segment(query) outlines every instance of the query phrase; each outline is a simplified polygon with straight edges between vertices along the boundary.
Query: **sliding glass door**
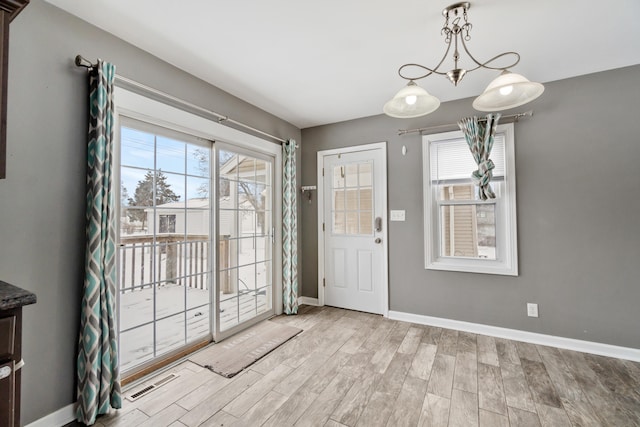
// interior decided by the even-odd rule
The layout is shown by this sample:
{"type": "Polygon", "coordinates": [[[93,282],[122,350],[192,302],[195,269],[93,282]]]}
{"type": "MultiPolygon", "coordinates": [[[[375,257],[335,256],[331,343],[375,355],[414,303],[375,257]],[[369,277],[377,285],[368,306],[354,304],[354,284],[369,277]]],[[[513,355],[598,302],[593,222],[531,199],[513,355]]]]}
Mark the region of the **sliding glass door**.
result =
{"type": "Polygon", "coordinates": [[[182,350],[192,344],[210,340],[212,255],[211,214],[210,194],[211,182],[210,163],[212,143],[192,136],[149,124],[121,117],[120,136],[120,176],[119,297],[118,302],[120,354],[121,369],[125,374],[182,350]]]}
{"type": "Polygon", "coordinates": [[[217,173],[217,198],[218,212],[217,219],[218,269],[216,300],[216,316],[217,320],[215,334],[216,340],[221,339],[244,327],[274,314],[273,289],[274,216],[273,211],[274,183],[273,174],[275,158],[222,143],[216,143],[217,173]]]}
{"type": "Polygon", "coordinates": [[[274,314],[274,261],[278,261],[274,228],[279,209],[274,212],[274,198],[280,187],[275,188],[276,160],[279,153],[265,154],[258,149],[210,141],[170,129],[121,116],[119,130],[120,137],[119,270],[118,312],[121,369],[126,377],[211,340],[220,340],[274,314]]]}

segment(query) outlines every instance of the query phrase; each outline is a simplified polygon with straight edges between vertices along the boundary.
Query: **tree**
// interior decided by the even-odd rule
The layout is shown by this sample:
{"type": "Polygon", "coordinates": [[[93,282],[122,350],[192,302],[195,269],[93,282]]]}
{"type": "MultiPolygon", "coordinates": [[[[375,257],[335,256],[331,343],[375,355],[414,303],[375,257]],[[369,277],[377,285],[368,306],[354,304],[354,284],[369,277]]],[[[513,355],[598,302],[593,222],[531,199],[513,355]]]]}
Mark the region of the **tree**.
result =
{"type": "MultiPolygon", "coordinates": [[[[198,163],[197,169],[203,177],[209,177],[209,150],[202,148],[198,148],[193,151],[192,155],[198,163]]],[[[203,181],[198,187],[196,191],[201,198],[208,198],[209,194],[209,187],[207,183],[203,181]]]]}
{"type": "MultiPolygon", "coordinates": [[[[139,181],[136,187],[133,198],[129,198],[129,206],[138,207],[154,206],[154,171],[147,171],[143,179],[139,181]]],[[[159,170],[155,176],[155,206],[167,203],[180,201],[180,196],[175,194],[171,188],[170,184],[166,183],[167,177],[159,170]]],[[[142,227],[145,228],[146,214],[141,208],[134,210],[128,210],[128,214],[131,220],[137,220],[142,222],[142,227]]]]}

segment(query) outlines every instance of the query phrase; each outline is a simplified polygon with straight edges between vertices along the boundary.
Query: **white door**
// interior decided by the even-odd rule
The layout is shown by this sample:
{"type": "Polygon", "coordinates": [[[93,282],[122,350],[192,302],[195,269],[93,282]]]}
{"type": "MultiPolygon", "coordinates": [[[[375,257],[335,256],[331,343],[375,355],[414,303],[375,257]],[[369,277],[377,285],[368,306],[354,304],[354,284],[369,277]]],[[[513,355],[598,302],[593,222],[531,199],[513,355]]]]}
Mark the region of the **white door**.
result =
{"type": "MultiPolygon", "coordinates": [[[[325,152],[322,156],[323,169],[322,186],[322,213],[324,249],[324,275],[319,291],[324,297],[324,304],[332,306],[386,315],[387,305],[386,205],[386,146],[382,144],[371,144],[380,147],[347,152],[325,152]]],[[[357,146],[350,150],[358,150],[357,146]]]]}

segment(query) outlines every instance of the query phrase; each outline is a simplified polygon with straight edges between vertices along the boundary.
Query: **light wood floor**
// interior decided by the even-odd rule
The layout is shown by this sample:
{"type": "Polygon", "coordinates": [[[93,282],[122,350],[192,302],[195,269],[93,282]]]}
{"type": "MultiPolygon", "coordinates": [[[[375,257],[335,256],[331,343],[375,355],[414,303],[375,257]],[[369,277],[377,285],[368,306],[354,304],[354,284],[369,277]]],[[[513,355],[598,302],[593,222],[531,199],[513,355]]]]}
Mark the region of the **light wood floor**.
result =
{"type": "Polygon", "coordinates": [[[390,320],[379,316],[327,307],[302,306],[298,316],[279,316],[273,320],[304,328],[302,333],[232,379],[227,379],[187,361],[171,369],[180,376],[133,403],[125,400],[123,409],[98,419],[97,426],[290,426],[526,426],[640,426],[640,364],[627,361],[478,335],[390,320]]]}

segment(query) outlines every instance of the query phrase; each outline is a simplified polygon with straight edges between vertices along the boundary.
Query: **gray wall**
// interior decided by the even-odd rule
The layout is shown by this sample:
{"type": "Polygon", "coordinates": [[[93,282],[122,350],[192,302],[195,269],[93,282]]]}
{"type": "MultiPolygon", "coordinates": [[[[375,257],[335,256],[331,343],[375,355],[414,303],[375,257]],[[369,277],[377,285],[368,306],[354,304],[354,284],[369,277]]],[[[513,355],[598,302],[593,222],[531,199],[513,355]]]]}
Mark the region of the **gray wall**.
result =
{"type": "MultiPolygon", "coordinates": [[[[638,222],[640,207],[640,119],[640,66],[626,68],[549,83],[543,96],[531,104],[513,111],[535,110],[535,115],[515,125],[519,263],[520,275],[516,277],[424,270],[421,138],[417,133],[398,137],[396,130],[457,122],[459,118],[474,114],[470,99],[445,103],[433,115],[411,120],[393,119],[382,115],[303,130],[302,185],[316,185],[316,151],[388,140],[388,189],[389,209],[406,209],[406,222],[389,222],[389,254],[390,310],[478,323],[635,348],[640,348],[640,285],[640,226],[638,222]],[[539,303],[540,318],[527,318],[526,302],[539,303]],[[400,150],[407,145],[407,155],[403,157],[400,150]]],[[[302,296],[317,297],[317,264],[313,263],[317,253],[317,198],[310,204],[302,203],[304,267],[302,296]]]]}
{"type": "Polygon", "coordinates": [[[34,0],[11,24],[8,112],[8,150],[7,179],[0,181],[0,279],[37,293],[38,303],[24,308],[24,354],[22,422],[28,424],[75,401],[75,358],[84,263],[85,172],[87,117],[87,72],[72,65],[77,53],[94,60],[98,57],[115,63],[119,74],[224,114],[275,135],[300,140],[299,129],[185,73],[130,45],[40,0],[34,0]]]}

